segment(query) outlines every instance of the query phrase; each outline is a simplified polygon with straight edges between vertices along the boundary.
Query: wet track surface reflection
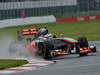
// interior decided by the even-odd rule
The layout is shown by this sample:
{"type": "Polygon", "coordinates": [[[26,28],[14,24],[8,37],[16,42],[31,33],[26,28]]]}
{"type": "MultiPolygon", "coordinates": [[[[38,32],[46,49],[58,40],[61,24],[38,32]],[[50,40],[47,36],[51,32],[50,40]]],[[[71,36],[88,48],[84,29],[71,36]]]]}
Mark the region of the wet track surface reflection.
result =
{"type": "Polygon", "coordinates": [[[94,41],[89,43],[92,45],[96,45],[98,52],[96,53],[92,53],[88,54],[88,56],[83,57],[79,57],[76,53],[76,55],[63,56],[59,57],[53,59],[53,61],[56,61],[55,64],[50,65],[47,67],[41,68],[36,70],[24,72],[22,72],[14,74],[9,74],[12,75],[100,75],[100,40],[99,42],[94,41]]]}

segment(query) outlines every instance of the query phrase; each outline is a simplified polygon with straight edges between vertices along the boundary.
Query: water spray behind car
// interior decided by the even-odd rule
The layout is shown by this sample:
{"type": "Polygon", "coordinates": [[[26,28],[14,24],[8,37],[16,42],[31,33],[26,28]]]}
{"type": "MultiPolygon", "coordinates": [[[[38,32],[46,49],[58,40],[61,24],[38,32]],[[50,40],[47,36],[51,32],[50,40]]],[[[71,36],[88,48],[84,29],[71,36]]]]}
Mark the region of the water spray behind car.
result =
{"type": "Polygon", "coordinates": [[[30,58],[35,59],[37,58],[33,56],[35,55],[31,55],[27,50],[26,51],[25,44],[22,44],[24,43],[17,41],[19,40],[15,40],[12,36],[6,34],[6,35],[0,37],[0,42],[1,40],[0,45],[0,59],[27,59],[29,58],[32,59],[30,58]]]}

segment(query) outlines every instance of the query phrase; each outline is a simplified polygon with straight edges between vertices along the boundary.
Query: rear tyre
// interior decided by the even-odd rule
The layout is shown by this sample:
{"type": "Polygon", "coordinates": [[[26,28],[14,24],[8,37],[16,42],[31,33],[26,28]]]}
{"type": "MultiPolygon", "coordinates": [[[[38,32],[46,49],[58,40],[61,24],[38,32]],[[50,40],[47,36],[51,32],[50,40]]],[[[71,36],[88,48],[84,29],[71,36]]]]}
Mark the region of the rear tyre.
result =
{"type": "Polygon", "coordinates": [[[21,41],[23,40],[23,36],[22,31],[17,31],[17,38],[20,42],[21,41]]]}
{"type": "MultiPolygon", "coordinates": [[[[79,37],[78,40],[80,48],[84,47],[88,47],[88,45],[89,47],[88,42],[86,37],[79,37]]],[[[80,49],[79,51],[79,56],[87,56],[88,53],[80,53],[80,49]]]]}

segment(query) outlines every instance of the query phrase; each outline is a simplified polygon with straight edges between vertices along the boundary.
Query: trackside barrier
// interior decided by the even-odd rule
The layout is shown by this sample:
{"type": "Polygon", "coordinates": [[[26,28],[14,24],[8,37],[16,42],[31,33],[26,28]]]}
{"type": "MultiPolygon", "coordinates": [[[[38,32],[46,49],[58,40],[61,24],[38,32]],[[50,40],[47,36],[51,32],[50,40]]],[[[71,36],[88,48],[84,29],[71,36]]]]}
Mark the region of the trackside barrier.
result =
{"type": "Polygon", "coordinates": [[[48,16],[35,17],[21,18],[14,19],[0,20],[0,28],[2,28],[10,26],[25,25],[34,24],[45,23],[49,23],[56,22],[56,18],[52,15],[48,16]]]}
{"type": "Polygon", "coordinates": [[[100,15],[90,15],[92,16],[87,16],[75,17],[62,18],[56,18],[56,22],[74,22],[83,21],[96,20],[100,20],[100,15]]]}

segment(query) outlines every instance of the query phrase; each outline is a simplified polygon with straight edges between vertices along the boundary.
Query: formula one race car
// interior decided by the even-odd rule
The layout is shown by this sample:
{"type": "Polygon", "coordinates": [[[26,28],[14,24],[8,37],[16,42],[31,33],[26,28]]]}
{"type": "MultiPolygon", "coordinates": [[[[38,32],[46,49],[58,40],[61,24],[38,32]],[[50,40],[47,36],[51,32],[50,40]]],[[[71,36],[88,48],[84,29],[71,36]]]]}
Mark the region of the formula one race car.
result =
{"type": "Polygon", "coordinates": [[[86,37],[80,37],[76,40],[71,38],[65,37],[57,37],[52,35],[51,33],[47,32],[40,35],[39,31],[40,33],[40,31],[35,28],[31,29],[30,28],[22,30],[21,31],[22,34],[19,34],[18,32],[18,36],[27,35],[32,35],[30,34],[37,36],[35,39],[27,39],[27,46],[26,46],[27,48],[31,53],[34,52],[41,55],[44,59],[50,59],[54,57],[64,55],[79,54],[79,56],[87,56],[87,54],[93,52],[97,52],[96,50],[96,46],[89,46],[88,42],[86,37]]]}

